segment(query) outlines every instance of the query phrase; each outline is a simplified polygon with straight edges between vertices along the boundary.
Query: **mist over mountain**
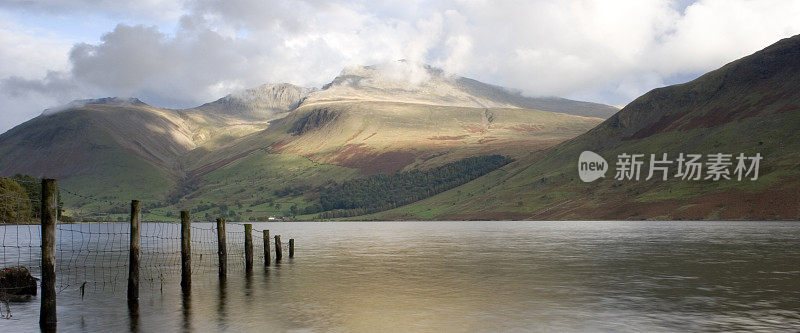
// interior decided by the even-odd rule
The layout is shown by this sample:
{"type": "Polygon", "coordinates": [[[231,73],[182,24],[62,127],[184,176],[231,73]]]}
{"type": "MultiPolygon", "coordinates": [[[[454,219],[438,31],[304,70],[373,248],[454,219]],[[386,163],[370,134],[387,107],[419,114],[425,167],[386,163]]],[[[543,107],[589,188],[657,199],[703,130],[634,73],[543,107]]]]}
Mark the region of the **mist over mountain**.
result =
{"type": "Polygon", "coordinates": [[[333,81],[308,97],[307,103],[356,100],[385,101],[466,107],[491,108],[514,107],[564,113],[590,117],[607,118],[616,112],[617,108],[601,104],[575,101],[556,97],[547,97],[535,98],[523,96],[519,91],[480,82],[469,78],[461,77],[427,65],[402,60],[378,65],[346,68],[333,81]]]}
{"type": "Polygon", "coordinates": [[[98,105],[135,106],[145,106],[147,105],[137,98],[105,97],[106,98],[89,99],[75,100],[63,105],[52,108],[45,109],[40,115],[50,115],[59,112],[74,109],[81,108],[91,104],[98,105]]]}
{"type": "MultiPolygon", "coordinates": [[[[64,106],[47,110],[39,116],[0,135],[0,175],[27,174],[37,177],[56,177],[66,187],[84,195],[124,201],[133,198],[147,198],[152,206],[167,210],[177,207],[207,207],[205,214],[229,201],[240,203],[236,207],[259,206],[254,215],[286,215],[287,207],[263,206],[266,201],[290,200],[303,208],[314,204],[315,189],[336,182],[373,175],[431,169],[471,157],[502,155],[512,158],[549,147],[587,131],[603,120],[589,115],[609,115],[616,109],[605,105],[550,98],[529,98],[511,90],[449,74],[432,67],[399,61],[381,65],[348,68],[321,89],[300,87],[286,83],[265,85],[232,93],[218,100],[188,109],[167,109],[150,106],[137,99],[113,97],[75,101],[64,106]],[[281,196],[287,184],[301,188],[290,199],[281,196]],[[224,186],[246,181],[254,186],[224,186]]],[[[100,204],[78,198],[67,199],[68,203],[82,211],[111,209],[100,204]]],[[[469,179],[453,174],[454,179],[469,179]]]]}
{"type": "Polygon", "coordinates": [[[196,109],[204,112],[240,116],[256,119],[264,119],[269,120],[297,108],[300,104],[311,92],[316,90],[312,88],[305,88],[286,83],[279,84],[265,84],[255,88],[233,93],[226,96],[216,101],[204,104],[194,109],[196,109]]]}
{"type": "MultiPolygon", "coordinates": [[[[512,90],[449,74],[432,67],[401,61],[378,65],[347,68],[320,90],[285,84],[270,84],[232,94],[195,108],[174,110],[151,107],[137,100],[113,98],[77,101],[58,113],[49,112],[0,135],[0,174],[23,173],[61,178],[64,185],[115,200],[150,197],[153,215],[160,216],[178,208],[189,208],[210,219],[217,216],[256,220],[270,215],[307,214],[305,218],[347,216],[388,209],[362,218],[373,219],[793,219],[800,216],[800,136],[800,35],[784,40],[687,83],[655,89],[615,113],[615,107],[556,98],[529,98],[512,90]],[[620,153],[763,154],[759,181],[715,182],[710,180],[622,181],[609,175],[593,183],[580,182],[576,174],[576,157],[588,149],[613,162],[620,153]],[[431,184],[387,196],[379,193],[386,201],[367,210],[324,211],[335,193],[350,193],[335,186],[358,183],[360,194],[393,189],[373,189],[368,185],[413,179],[423,181],[427,172],[446,176],[450,185],[444,188],[431,184]],[[500,167],[483,176],[450,174],[443,170],[470,172],[472,165],[500,167]],[[514,162],[494,164],[480,158],[492,155],[514,162]],[[374,183],[369,176],[394,174],[395,178],[374,183]]],[[[76,200],[69,203],[82,209],[107,209],[95,204],[76,200]]],[[[359,202],[364,198],[354,197],[347,202],[359,202]]]]}
{"type": "Polygon", "coordinates": [[[372,217],[379,219],[413,219],[420,218],[443,219],[650,219],[704,219],[795,220],[800,218],[800,60],[800,35],[781,40],[756,53],[730,63],[687,83],[654,89],[630,103],[616,114],[586,133],[542,152],[521,159],[490,175],[472,182],[470,188],[482,189],[469,195],[453,191],[372,217]],[[674,161],[667,181],[644,180],[649,165],[642,166],[642,180],[616,179],[612,170],[605,177],[590,183],[582,182],[577,175],[578,156],[584,151],[592,151],[602,156],[613,166],[620,154],[666,155],[674,161]],[[687,180],[675,177],[678,154],[699,154],[704,157],[719,153],[761,157],[758,179],[713,181],[704,173],[699,181],[687,180]],[[435,208],[444,208],[429,216],[419,216],[417,212],[435,208]]]}

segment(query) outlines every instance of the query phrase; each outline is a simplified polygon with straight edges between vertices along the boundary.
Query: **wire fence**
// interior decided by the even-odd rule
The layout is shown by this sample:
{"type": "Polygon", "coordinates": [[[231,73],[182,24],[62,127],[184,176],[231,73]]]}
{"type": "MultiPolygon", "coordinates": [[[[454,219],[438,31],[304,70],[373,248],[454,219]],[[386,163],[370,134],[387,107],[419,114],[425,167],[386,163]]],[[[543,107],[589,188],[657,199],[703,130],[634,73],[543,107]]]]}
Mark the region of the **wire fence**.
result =
{"type": "MultiPolygon", "coordinates": [[[[57,293],[73,287],[80,289],[81,295],[91,292],[125,291],[127,282],[130,248],[130,222],[117,222],[119,214],[106,214],[112,222],[60,223],[56,225],[55,264],[57,293]]],[[[42,275],[42,226],[38,223],[40,214],[41,198],[32,198],[17,194],[9,194],[5,191],[0,193],[0,256],[0,269],[23,266],[35,277],[42,275]]],[[[163,290],[164,283],[181,275],[181,223],[149,220],[142,223],[140,229],[140,286],[163,290]]],[[[192,222],[191,227],[191,270],[194,277],[218,273],[218,238],[216,224],[212,222],[192,222]]],[[[245,223],[227,222],[226,229],[227,271],[234,272],[245,270],[245,223]]],[[[253,263],[264,263],[264,242],[262,230],[252,228],[253,263]]],[[[115,212],[130,208],[130,203],[120,203],[102,200],[101,203],[116,205],[115,212]]],[[[60,187],[60,194],[79,196],[86,201],[95,199],[60,187]]],[[[11,287],[0,284],[0,295],[12,292],[11,287]]],[[[95,215],[92,219],[103,219],[103,215],[95,215]]]]}

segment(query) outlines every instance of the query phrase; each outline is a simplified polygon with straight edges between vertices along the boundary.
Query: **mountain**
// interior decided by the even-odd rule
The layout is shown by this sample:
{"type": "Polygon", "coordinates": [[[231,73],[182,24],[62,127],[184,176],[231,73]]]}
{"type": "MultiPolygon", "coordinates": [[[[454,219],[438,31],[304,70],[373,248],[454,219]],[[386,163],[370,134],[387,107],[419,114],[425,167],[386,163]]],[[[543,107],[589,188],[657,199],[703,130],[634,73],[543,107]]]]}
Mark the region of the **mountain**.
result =
{"type": "MultiPolygon", "coordinates": [[[[400,71],[379,66],[371,66],[345,70],[322,89],[309,93],[297,108],[281,118],[274,120],[268,128],[233,141],[225,147],[211,151],[197,149],[186,155],[185,164],[189,172],[178,203],[206,208],[213,206],[215,201],[222,199],[256,215],[271,214],[287,215],[286,209],[296,205],[298,211],[305,211],[319,201],[319,189],[330,184],[371,175],[430,169],[471,157],[497,154],[516,157],[552,146],[582,133],[600,123],[603,119],[539,110],[525,109],[506,103],[493,102],[481,95],[471,95],[450,84],[455,80],[429,67],[423,67],[425,75],[417,77],[412,73],[420,67],[402,67],[400,71]]],[[[221,214],[204,209],[201,214],[221,214]]]]}
{"type": "Polygon", "coordinates": [[[599,118],[574,115],[562,112],[604,114],[616,108],[604,105],[549,98],[541,99],[527,98],[503,88],[448,74],[441,70],[404,61],[380,65],[348,68],[320,90],[309,93],[295,109],[263,132],[241,140],[213,154],[191,159],[198,164],[191,167],[206,171],[206,166],[232,160],[255,147],[275,153],[289,153],[303,156],[317,163],[333,164],[357,169],[364,174],[394,172],[409,168],[430,167],[477,154],[503,154],[517,156],[520,152],[545,148],[582,133],[599,123],[599,118]],[[518,105],[548,105],[540,109],[526,109],[518,105]]]}
{"type": "Polygon", "coordinates": [[[63,111],[73,109],[81,108],[87,105],[101,105],[124,106],[145,106],[147,105],[137,98],[106,97],[106,98],[76,100],[58,107],[45,109],[42,113],[42,115],[51,115],[63,111]]]}
{"type": "Polygon", "coordinates": [[[254,122],[245,123],[241,118],[205,114],[197,110],[169,110],[150,106],[136,99],[103,98],[99,99],[75,101],[63,107],[45,110],[43,114],[0,135],[0,154],[5,157],[0,161],[0,175],[9,176],[17,173],[57,178],[62,181],[62,185],[99,198],[115,198],[146,197],[162,201],[184,175],[180,157],[197,148],[213,147],[226,138],[237,137],[266,128],[269,124],[254,122]]]}
{"type": "Polygon", "coordinates": [[[471,183],[410,205],[367,217],[377,219],[717,219],[800,219],[800,60],[800,34],[778,42],[758,52],[728,64],[687,83],[652,90],[629,104],[616,114],[588,132],[545,151],[531,154],[471,183]],[[578,178],[578,157],[584,151],[596,152],[614,167],[621,154],[667,154],[675,163],[666,182],[656,178],[645,182],[649,165],[642,166],[642,180],[616,180],[614,170],[595,182],[585,183],[578,178]],[[724,180],[703,179],[695,181],[676,177],[677,157],[681,154],[703,154],[707,168],[709,154],[732,154],[731,177],[737,164],[736,156],[762,156],[758,179],[724,180]]]}
{"type": "Polygon", "coordinates": [[[606,114],[615,108],[604,105],[549,98],[539,99],[527,98],[510,90],[451,75],[430,67],[399,63],[392,65],[349,68],[322,89],[305,88],[287,84],[270,84],[234,93],[196,108],[175,110],[154,107],[135,99],[113,97],[76,101],[62,107],[46,110],[43,114],[0,135],[0,177],[18,173],[58,178],[62,187],[71,193],[63,198],[71,214],[120,212],[129,199],[143,199],[153,218],[166,218],[173,210],[188,208],[207,218],[224,214],[240,218],[288,215],[291,205],[302,209],[315,202],[319,186],[370,175],[429,169],[469,157],[496,154],[519,157],[554,145],[585,132],[603,120],[587,114],[606,114]],[[541,110],[520,107],[543,102],[541,110]],[[421,69],[424,76],[406,75],[421,69]]]}
{"type": "Polygon", "coordinates": [[[310,93],[316,89],[305,88],[286,83],[279,84],[265,84],[258,87],[230,94],[216,101],[204,104],[195,109],[204,113],[214,114],[224,114],[244,117],[261,120],[271,120],[296,108],[306,97],[310,93]]]}
{"type": "Polygon", "coordinates": [[[534,98],[522,96],[520,92],[447,73],[440,69],[425,65],[402,60],[379,65],[348,68],[344,70],[330,83],[321,90],[310,95],[304,105],[326,102],[357,101],[378,101],[465,107],[488,108],[524,108],[590,117],[607,118],[617,112],[617,108],[601,104],[575,101],[556,97],[534,98]]]}

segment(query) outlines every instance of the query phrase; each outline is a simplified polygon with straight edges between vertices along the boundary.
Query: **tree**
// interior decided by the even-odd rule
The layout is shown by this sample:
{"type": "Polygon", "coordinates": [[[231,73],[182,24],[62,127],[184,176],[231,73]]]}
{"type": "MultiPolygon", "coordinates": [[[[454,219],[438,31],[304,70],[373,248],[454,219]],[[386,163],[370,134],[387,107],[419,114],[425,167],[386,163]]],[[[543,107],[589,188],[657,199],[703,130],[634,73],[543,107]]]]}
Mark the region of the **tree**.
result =
{"type": "Polygon", "coordinates": [[[26,223],[31,222],[32,205],[26,190],[20,184],[13,180],[6,178],[0,178],[0,223],[26,223]]]}
{"type": "Polygon", "coordinates": [[[321,189],[319,205],[312,205],[303,210],[306,215],[330,210],[337,217],[344,217],[361,215],[390,209],[412,203],[464,184],[501,167],[511,162],[510,158],[498,155],[471,157],[426,170],[415,170],[388,175],[382,174],[357,179],[349,180],[339,184],[333,184],[321,189]]]}
{"type": "MultiPolygon", "coordinates": [[[[41,179],[32,177],[28,175],[16,174],[10,178],[24,188],[29,199],[38,200],[41,198],[41,179]]],[[[31,217],[40,216],[40,205],[36,204],[31,205],[31,217]]],[[[63,209],[63,202],[61,196],[61,191],[57,191],[57,206],[60,213],[63,209]]]]}

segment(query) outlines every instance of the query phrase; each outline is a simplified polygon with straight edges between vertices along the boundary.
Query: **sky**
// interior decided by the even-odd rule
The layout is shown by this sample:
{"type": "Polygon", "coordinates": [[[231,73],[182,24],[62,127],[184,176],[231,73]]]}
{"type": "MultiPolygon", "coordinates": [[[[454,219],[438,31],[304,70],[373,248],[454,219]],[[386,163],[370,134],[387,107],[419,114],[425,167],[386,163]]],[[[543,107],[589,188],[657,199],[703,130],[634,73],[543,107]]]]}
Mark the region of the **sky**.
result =
{"type": "Polygon", "coordinates": [[[311,0],[289,1],[261,0],[0,0],[0,133],[41,114],[42,110],[80,99],[114,96],[136,97],[151,105],[174,108],[193,107],[219,98],[229,93],[267,83],[287,82],[314,88],[329,83],[344,67],[385,63],[401,59],[428,64],[455,74],[518,90],[528,96],[556,96],[622,106],[655,87],[685,82],[784,38],[800,33],[800,0],[635,0],[625,1],[603,0],[517,1],[495,0],[387,0],[311,0]]]}

